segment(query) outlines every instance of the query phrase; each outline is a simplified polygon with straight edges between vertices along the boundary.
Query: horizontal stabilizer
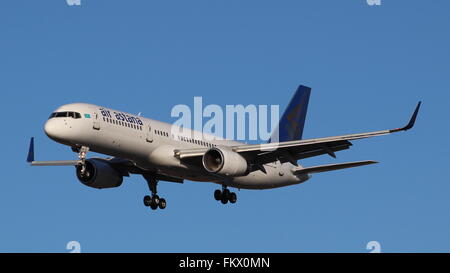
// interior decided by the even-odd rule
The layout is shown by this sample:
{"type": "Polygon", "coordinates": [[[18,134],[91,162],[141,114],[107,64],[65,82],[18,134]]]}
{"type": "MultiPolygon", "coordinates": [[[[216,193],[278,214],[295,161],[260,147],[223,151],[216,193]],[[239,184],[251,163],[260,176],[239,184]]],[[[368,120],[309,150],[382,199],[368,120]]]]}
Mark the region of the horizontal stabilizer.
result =
{"type": "Polygon", "coordinates": [[[30,140],[29,149],[27,157],[27,162],[31,164],[33,166],[75,166],[81,164],[81,160],[73,160],[53,161],[34,161],[34,138],[33,136],[30,140]]]}
{"type": "Polygon", "coordinates": [[[59,161],[36,161],[28,162],[33,166],[75,166],[81,164],[82,161],[80,160],[63,160],[59,161]]]}
{"type": "Polygon", "coordinates": [[[331,171],[349,168],[361,166],[378,163],[377,161],[372,161],[368,160],[370,161],[365,161],[351,162],[336,164],[324,165],[311,167],[303,168],[297,168],[293,171],[295,175],[309,174],[313,173],[317,173],[331,171]]]}

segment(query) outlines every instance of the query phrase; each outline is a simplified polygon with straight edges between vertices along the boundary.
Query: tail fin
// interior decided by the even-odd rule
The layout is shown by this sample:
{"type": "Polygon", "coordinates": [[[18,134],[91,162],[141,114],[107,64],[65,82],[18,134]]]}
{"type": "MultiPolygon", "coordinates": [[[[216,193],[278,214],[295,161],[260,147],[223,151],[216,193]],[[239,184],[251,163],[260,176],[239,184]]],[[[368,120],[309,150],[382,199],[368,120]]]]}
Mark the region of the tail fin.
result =
{"type": "Polygon", "coordinates": [[[311,88],[301,85],[300,85],[297,90],[294,96],[291,100],[280,121],[277,128],[273,133],[269,141],[270,142],[282,142],[302,139],[303,130],[305,122],[307,111],[309,99],[310,98],[311,88]]]}

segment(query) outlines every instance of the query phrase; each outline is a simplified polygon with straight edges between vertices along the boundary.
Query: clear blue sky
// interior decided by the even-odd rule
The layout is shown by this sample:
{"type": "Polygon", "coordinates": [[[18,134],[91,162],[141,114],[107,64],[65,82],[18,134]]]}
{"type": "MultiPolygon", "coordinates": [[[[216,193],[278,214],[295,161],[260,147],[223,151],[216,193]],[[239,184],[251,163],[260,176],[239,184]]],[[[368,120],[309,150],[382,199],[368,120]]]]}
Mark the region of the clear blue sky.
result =
{"type": "Polygon", "coordinates": [[[0,10],[0,80],[2,128],[0,211],[0,251],[66,252],[66,243],[74,239],[81,243],[82,251],[209,252],[366,252],[367,241],[378,240],[385,252],[450,251],[450,195],[449,164],[450,68],[449,1],[385,0],[377,7],[368,6],[365,0],[341,1],[190,0],[168,1],[82,0],[81,7],[69,7],[64,0],[52,1],[3,0],[0,10]],[[224,206],[213,199],[214,184],[187,182],[183,185],[161,182],[159,192],[169,201],[167,210],[153,212],[142,205],[142,197],[149,191],[142,177],[131,177],[119,188],[104,190],[91,189],[78,182],[71,167],[29,167],[25,162],[29,137],[36,136],[36,158],[42,160],[72,159],[76,156],[66,147],[49,140],[43,132],[43,125],[50,113],[61,104],[80,101],[99,104],[169,122],[171,106],[181,103],[192,105],[194,96],[203,96],[204,104],[277,104],[284,108],[299,83],[313,87],[304,137],[309,138],[399,127],[406,122],[418,100],[423,100],[423,107],[413,131],[367,140],[354,141],[352,149],[338,153],[337,160],[325,156],[299,162],[307,166],[357,160],[379,160],[381,164],[317,175],[305,184],[266,191],[239,191],[237,204],[224,206]]]}

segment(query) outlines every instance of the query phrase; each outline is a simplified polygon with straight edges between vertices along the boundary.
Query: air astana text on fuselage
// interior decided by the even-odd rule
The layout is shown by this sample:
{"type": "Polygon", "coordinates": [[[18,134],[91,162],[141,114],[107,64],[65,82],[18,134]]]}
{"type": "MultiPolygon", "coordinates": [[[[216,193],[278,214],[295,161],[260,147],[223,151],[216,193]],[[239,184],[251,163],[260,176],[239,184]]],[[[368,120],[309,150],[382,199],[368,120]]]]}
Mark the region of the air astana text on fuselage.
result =
{"type": "Polygon", "coordinates": [[[123,121],[135,124],[142,126],[144,125],[141,119],[137,117],[128,115],[124,113],[113,111],[111,115],[111,110],[104,108],[100,107],[99,110],[102,116],[108,118],[114,118],[119,121],[123,121]]]}

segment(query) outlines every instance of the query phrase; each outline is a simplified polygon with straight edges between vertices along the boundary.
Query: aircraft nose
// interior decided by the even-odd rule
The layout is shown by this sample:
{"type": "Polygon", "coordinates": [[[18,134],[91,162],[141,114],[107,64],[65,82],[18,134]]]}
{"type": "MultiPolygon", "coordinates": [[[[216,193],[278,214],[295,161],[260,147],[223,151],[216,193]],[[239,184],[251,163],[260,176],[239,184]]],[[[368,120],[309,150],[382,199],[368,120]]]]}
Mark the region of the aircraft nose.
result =
{"type": "Polygon", "coordinates": [[[47,136],[52,139],[57,138],[57,127],[55,122],[53,121],[55,120],[50,119],[45,123],[44,130],[47,136]]]}

